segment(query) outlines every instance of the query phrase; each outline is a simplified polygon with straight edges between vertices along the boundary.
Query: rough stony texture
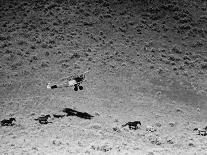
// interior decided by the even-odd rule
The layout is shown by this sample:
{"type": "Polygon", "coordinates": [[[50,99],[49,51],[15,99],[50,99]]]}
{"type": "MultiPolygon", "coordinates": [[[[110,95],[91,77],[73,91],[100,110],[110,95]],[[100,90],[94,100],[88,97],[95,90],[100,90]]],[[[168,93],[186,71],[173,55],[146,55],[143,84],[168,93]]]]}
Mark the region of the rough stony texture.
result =
{"type": "Polygon", "coordinates": [[[41,155],[74,154],[122,154],[159,155],[176,154],[203,155],[207,154],[207,137],[197,132],[207,130],[207,42],[207,3],[203,0],[129,0],[51,0],[34,1],[18,0],[0,0],[0,117],[0,121],[5,125],[0,126],[0,154],[37,154],[41,155]],[[83,74],[87,72],[79,90],[75,91],[70,87],[65,87],[54,89],[47,89],[47,83],[52,82],[57,82],[59,79],[83,74]],[[140,125],[132,130],[123,124],[140,120],[140,125]],[[63,109],[70,109],[68,113],[63,109]]]}

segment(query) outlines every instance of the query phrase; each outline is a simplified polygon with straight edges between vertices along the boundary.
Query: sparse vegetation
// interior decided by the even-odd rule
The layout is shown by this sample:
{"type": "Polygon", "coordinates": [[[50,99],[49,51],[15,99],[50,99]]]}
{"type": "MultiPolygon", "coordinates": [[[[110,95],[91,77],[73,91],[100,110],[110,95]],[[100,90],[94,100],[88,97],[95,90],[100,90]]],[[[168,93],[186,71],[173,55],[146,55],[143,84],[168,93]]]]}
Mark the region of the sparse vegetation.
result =
{"type": "Polygon", "coordinates": [[[194,0],[81,0],[64,0],[22,1],[14,0],[12,1],[2,1],[0,7],[0,89],[0,117],[3,125],[1,129],[0,154],[58,154],[146,154],[150,155],[157,154],[203,154],[207,152],[205,148],[207,127],[199,128],[205,121],[207,90],[206,80],[207,70],[207,57],[206,53],[207,29],[206,2],[194,0]],[[81,86],[75,82],[79,80],[63,81],[60,85],[54,84],[52,88],[58,88],[48,90],[48,85],[60,79],[69,79],[74,75],[81,74],[86,71],[90,71],[86,75],[86,79],[81,86]],[[124,122],[136,122],[137,118],[141,121],[140,126],[132,125],[122,126],[124,122]],[[75,110],[68,108],[64,111],[59,110],[64,107],[71,107],[75,110]],[[76,109],[89,111],[92,115],[85,112],[80,112],[76,109]],[[15,118],[15,124],[10,123],[10,118],[15,118]]]}

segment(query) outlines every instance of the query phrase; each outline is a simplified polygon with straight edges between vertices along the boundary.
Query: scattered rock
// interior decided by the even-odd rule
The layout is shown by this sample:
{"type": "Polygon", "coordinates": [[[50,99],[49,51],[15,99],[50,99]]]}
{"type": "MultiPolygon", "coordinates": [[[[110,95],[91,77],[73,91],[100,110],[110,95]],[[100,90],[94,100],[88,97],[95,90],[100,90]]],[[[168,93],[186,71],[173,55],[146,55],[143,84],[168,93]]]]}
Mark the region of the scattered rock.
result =
{"type": "Polygon", "coordinates": [[[114,131],[120,133],[121,131],[118,127],[114,127],[113,130],[114,131]]]}
{"type": "Polygon", "coordinates": [[[57,140],[53,140],[52,143],[53,145],[57,146],[61,146],[63,143],[61,141],[57,140]]]}
{"type": "Polygon", "coordinates": [[[182,109],[178,108],[177,107],[176,112],[180,113],[184,113],[184,111],[182,109]]]}
{"type": "Polygon", "coordinates": [[[161,139],[160,137],[152,136],[151,137],[150,135],[149,140],[152,144],[161,145],[162,144],[161,139]]]}
{"type": "Polygon", "coordinates": [[[117,119],[114,120],[115,124],[116,123],[120,121],[117,119]]]}
{"type": "Polygon", "coordinates": [[[146,131],[151,132],[155,132],[156,131],[155,127],[151,126],[147,126],[146,129],[146,131]]]}
{"type": "Polygon", "coordinates": [[[112,150],[112,147],[111,147],[106,144],[107,145],[100,146],[96,146],[92,145],[91,148],[92,149],[98,151],[104,152],[108,152],[112,150]]]}
{"type": "Polygon", "coordinates": [[[169,144],[173,144],[175,143],[171,140],[173,139],[168,139],[167,142],[169,144]]]}
{"type": "Polygon", "coordinates": [[[94,115],[96,116],[100,116],[100,113],[99,112],[95,112],[94,115]]]}
{"type": "Polygon", "coordinates": [[[147,155],[154,155],[154,153],[152,152],[148,152],[147,155]]]}
{"type": "Polygon", "coordinates": [[[195,147],[195,144],[191,143],[189,143],[188,146],[193,147],[195,147]]]}
{"type": "Polygon", "coordinates": [[[170,122],[169,125],[171,127],[173,127],[177,124],[174,122],[170,122]]]}
{"type": "Polygon", "coordinates": [[[196,109],[199,113],[200,111],[200,109],[199,107],[196,109]]]}
{"type": "Polygon", "coordinates": [[[174,144],[175,143],[172,137],[166,137],[166,142],[169,144],[174,144]]]}
{"type": "Polygon", "coordinates": [[[94,124],[90,125],[91,130],[92,129],[94,129],[98,130],[102,128],[101,124],[94,124]]]}
{"type": "Polygon", "coordinates": [[[162,126],[161,123],[155,123],[155,126],[160,127],[162,126]]]}

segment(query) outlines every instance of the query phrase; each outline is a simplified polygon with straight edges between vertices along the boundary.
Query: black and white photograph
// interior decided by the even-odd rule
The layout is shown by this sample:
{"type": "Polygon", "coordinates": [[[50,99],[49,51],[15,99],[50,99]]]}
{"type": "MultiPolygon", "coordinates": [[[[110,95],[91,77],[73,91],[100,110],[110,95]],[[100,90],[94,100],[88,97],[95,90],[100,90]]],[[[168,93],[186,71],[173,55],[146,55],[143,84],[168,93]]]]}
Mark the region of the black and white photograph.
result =
{"type": "Polygon", "coordinates": [[[0,0],[0,155],[207,155],[207,0],[0,0]]]}

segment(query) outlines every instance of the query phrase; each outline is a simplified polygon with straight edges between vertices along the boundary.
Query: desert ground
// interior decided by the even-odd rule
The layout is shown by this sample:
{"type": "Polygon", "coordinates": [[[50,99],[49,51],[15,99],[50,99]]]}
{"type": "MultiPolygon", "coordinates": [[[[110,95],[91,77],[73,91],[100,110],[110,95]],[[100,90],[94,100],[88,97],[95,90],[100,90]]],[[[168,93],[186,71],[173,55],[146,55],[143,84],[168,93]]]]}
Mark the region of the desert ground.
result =
{"type": "Polygon", "coordinates": [[[207,155],[207,0],[40,0],[0,0],[0,119],[1,123],[0,130],[0,155],[6,155],[88,155],[207,155]],[[53,89],[47,89],[48,83],[60,83],[60,79],[77,77],[84,74],[84,79],[81,83],[82,90],[75,91],[73,87],[60,87],[53,89]],[[134,126],[130,126],[130,122],[139,122],[134,126]]]}

